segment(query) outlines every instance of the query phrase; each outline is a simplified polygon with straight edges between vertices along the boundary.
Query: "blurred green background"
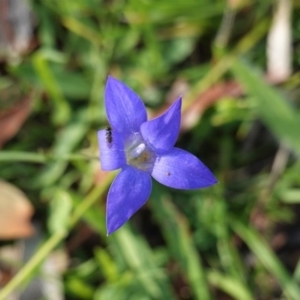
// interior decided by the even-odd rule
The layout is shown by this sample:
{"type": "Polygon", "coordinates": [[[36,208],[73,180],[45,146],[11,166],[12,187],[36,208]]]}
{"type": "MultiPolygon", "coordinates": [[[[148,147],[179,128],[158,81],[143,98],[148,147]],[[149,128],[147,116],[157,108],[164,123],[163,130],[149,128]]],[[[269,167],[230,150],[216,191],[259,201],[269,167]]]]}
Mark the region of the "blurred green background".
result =
{"type": "Polygon", "coordinates": [[[1,284],[0,299],[7,299],[8,295],[17,291],[26,299],[161,300],[300,299],[300,205],[300,101],[300,5],[298,1],[212,0],[159,1],[133,0],[31,0],[26,8],[19,8],[23,17],[12,13],[22,1],[3,1],[1,2],[0,61],[0,158],[0,205],[7,205],[4,183],[11,182],[13,188],[22,189],[28,213],[16,214],[15,206],[2,210],[0,257],[1,284]],[[101,172],[98,156],[97,130],[107,127],[103,98],[104,85],[108,74],[120,79],[138,93],[144,101],[151,118],[161,113],[180,95],[184,95],[181,132],[177,146],[195,154],[210,168],[220,183],[208,189],[193,191],[172,190],[155,182],[149,201],[125,226],[110,236],[106,237],[105,218],[106,193],[114,174],[101,172]],[[18,248],[21,242],[23,255],[8,260],[1,250],[18,248]],[[35,233],[29,237],[31,230],[28,220],[33,210],[35,233]],[[27,297],[38,279],[39,295],[27,297]],[[46,288],[48,283],[57,293],[54,299],[46,288]],[[15,225],[17,232],[7,233],[15,225]],[[27,226],[28,232],[21,232],[27,226]]]}

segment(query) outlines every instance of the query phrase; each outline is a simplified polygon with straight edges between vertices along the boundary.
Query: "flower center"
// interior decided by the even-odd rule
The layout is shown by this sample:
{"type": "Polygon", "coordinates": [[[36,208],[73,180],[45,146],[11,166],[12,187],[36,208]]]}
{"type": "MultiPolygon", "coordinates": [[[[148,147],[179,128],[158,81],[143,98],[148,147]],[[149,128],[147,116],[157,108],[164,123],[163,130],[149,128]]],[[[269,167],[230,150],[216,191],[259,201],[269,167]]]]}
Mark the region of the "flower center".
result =
{"type": "Polygon", "coordinates": [[[150,172],[155,162],[155,154],[149,147],[143,139],[141,135],[138,133],[134,133],[129,137],[125,143],[125,148],[126,158],[127,164],[135,167],[141,170],[150,172]]]}

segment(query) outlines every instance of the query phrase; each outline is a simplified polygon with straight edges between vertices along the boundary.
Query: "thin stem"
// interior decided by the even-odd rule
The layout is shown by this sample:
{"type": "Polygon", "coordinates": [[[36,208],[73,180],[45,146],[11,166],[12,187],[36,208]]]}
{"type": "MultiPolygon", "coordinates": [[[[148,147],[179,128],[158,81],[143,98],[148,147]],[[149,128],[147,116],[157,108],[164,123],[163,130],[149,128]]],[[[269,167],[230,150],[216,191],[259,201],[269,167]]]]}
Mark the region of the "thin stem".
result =
{"type": "Polygon", "coordinates": [[[115,176],[115,172],[110,172],[107,176],[105,181],[100,185],[95,186],[95,187],[84,200],[78,205],[69,219],[69,228],[71,229],[78,221],[82,216],[94,203],[94,202],[98,200],[100,196],[104,193],[115,176]]]}
{"type": "Polygon", "coordinates": [[[4,300],[17,288],[22,284],[33,270],[40,265],[43,261],[49,254],[65,237],[72,228],[84,214],[100,197],[104,193],[108,186],[111,182],[114,176],[114,173],[110,173],[102,183],[101,185],[96,185],[92,190],[86,197],[76,208],[69,218],[68,225],[68,230],[64,229],[56,232],[43,244],[35,254],[12,279],[8,283],[0,292],[0,300],[4,300]]]}
{"type": "Polygon", "coordinates": [[[3,161],[16,161],[34,163],[39,163],[41,164],[46,163],[50,161],[56,161],[61,160],[66,161],[79,160],[83,160],[98,159],[97,157],[93,157],[83,154],[66,154],[60,155],[40,153],[35,153],[16,151],[0,151],[0,162],[3,161]]]}
{"type": "Polygon", "coordinates": [[[51,236],[40,248],[36,253],[24,266],[11,280],[0,292],[0,300],[5,300],[10,294],[12,292],[28,277],[31,273],[45,258],[56,245],[66,236],[67,232],[66,230],[60,230],[51,236]]]}

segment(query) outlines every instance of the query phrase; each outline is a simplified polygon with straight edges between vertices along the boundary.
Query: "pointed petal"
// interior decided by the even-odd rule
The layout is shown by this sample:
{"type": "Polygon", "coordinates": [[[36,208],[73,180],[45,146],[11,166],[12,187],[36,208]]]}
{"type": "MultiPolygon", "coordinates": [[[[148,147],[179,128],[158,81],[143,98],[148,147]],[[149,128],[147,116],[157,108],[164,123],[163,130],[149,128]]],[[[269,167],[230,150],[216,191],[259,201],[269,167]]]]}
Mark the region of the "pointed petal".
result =
{"type": "Polygon", "coordinates": [[[107,205],[107,213],[106,217],[107,231],[108,235],[112,233],[122,226],[142,205],[146,202],[150,195],[152,186],[151,176],[145,172],[129,166],[128,166],[120,172],[117,176],[111,186],[108,194],[107,205]]]}
{"type": "Polygon", "coordinates": [[[140,125],[147,120],[146,110],[144,104],[136,93],[120,81],[114,78],[109,76],[106,84],[105,91],[105,101],[106,111],[108,118],[109,122],[114,130],[124,134],[126,136],[134,132],[139,132],[140,125]]]}
{"type": "Polygon", "coordinates": [[[107,130],[99,130],[98,133],[98,139],[100,154],[101,169],[105,171],[109,171],[114,170],[121,168],[126,164],[126,160],[122,135],[112,130],[111,133],[112,134],[110,139],[108,138],[108,134],[107,130]]]}
{"type": "Polygon", "coordinates": [[[217,183],[216,179],[209,169],[195,156],[181,149],[173,148],[167,155],[159,156],[157,158],[152,172],[152,176],[159,182],[167,186],[180,189],[195,189],[207,187],[217,183]]]}
{"type": "Polygon", "coordinates": [[[181,115],[181,105],[182,101],[180,97],[164,114],[159,117],[144,123],[141,126],[141,133],[143,137],[152,148],[159,152],[164,151],[169,151],[174,145],[178,137],[180,125],[181,115]]]}

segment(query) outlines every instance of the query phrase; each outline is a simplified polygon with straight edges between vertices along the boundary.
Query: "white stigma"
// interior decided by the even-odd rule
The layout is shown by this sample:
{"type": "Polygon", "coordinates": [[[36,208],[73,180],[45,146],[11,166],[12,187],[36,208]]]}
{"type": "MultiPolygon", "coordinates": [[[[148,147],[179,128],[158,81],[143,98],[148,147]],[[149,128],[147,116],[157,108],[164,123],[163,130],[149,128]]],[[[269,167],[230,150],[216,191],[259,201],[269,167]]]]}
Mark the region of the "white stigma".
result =
{"type": "Polygon", "coordinates": [[[155,158],[155,154],[152,149],[148,146],[139,133],[135,133],[130,136],[125,143],[125,148],[127,164],[135,167],[141,170],[150,172],[154,164],[155,158]]]}
{"type": "Polygon", "coordinates": [[[135,159],[139,157],[143,152],[146,148],[146,145],[143,143],[140,144],[132,150],[130,154],[129,154],[132,159],[135,159]]]}

